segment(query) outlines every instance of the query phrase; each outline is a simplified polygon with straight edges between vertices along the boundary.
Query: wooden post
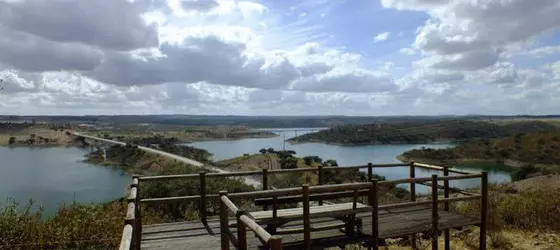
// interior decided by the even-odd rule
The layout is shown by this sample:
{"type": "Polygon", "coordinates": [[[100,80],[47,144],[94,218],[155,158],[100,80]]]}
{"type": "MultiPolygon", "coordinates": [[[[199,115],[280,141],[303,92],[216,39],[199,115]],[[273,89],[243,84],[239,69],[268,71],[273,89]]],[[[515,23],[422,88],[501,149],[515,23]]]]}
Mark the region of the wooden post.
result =
{"type": "Polygon", "coordinates": [[[488,174],[485,170],[485,172],[482,172],[481,183],[481,218],[480,230],[479,249],[484,250],[487,248],[486,243],[487,223],[487,219],[488,213],[487,215],[488,203],[488,174]]]}
{"type": "MultiPolygon", "coordinates": [[[[324,173],[323,166],[321,165],[319,166],[318,167],[318,185],[323,185],[325,184],[324,179],[324,173]]],[[[319,200],[318,203],[320,206],[323,205],[323,200],[319,200]]]]}
{"type": "Polygon", "coordinates": [[[368,172],[367,179],[368,177],[368,182],[371,182],[373,178],[373,165],[370,161],[370,163],[368,163],[368,172]]]}
{"type": "Polygon", "coordinates": [[[229,250],[229,238],[228,234],[229,228],[228,213],[228,209],[225,204],[221,201],[221,197],[226,196],[227,198],[228,191],[223,190],[219,192],[220,200],[220,224],[221,246],[221,250],[229,250]]]}
{"type": "Polygon", "coordinates": [[[277,199],[277,195],[273,195],[273,201],[272,210],[273,208],[272,215],[274,222],[273,223],[268,225],[268,229],[269,233],[274,234],[276,233],[276,226],[277,220],[276,222],[277,217],[278,203],[277,199]]]}
{"type": "Polygon", "coordinates": [[[378,237],[379,233],[378,230],[378,199],[377,195],[378,189],[378,183],[377,179],[373,179],[371,182],[372,182],[372,186],[369,193],[368,200],[369,205],[372,207],[372,236],[371,249],[376,250],[378,250],[378,237]]]}
{"type": "Polygon", "coordinates": [[[303,211],[304,233],[304,247],[302,248],[309,250],[311,249],[311,232],[310,217],[309,190],[309,186],[308,184],[304,184],[303,186],[302,184],[303,194],[303,211]]]}
{"type": "Polygon", "coordinates": [[[273,235],[269,240],[270,249],[273,250],[282,250],[282,238],[278,236],[273,235]]]}
{"type": "Polygon", "coordinates": [[[206,210],[207,201],[206,200],[206,180],[205,176],[206,174],[205,172],[201,172],[199,173],[200,189],[199,187],[200,193],[200,198],[199,211],[201,218],[202,222],[206,223],[207,219],[206,210]]]}
{"type": "Polygon", "coordinates": [[[135,207],[135,223],[133,232],[133,236],[135,234],[134,240],[135,240],[134,246],[136,250],[137,250],[141,249],[142,227],[142,216],[141,212],[140,195],[140,182],[139,175],[133,175],[133,183],[130,187],[136,186],[137,194],[136,192],[135,207]]]}
{"type": "Polygon", "coordinates": [[[439,233],[438,224],[438,192],[437,175],[432,175],[431,191],[432,205],[432,250],[437,250],[438,248],[438,231],[439,233]]]}
{"type": "MultiPolygon", "coordinates": [[[[262,190],[267,190],[268,188],[268,170],[267,168],[263,168],[262,171],[262,190]]],[[[267,205],[263,205],[263,209],[264,211],[268,210],[268,206],[267,205]]]]}
{"type": "Polygon", "coordinates": [[[238,250],[247,250],[247,246],[246,227],[244,223],[240,220],[241,215],[244,215],[246,211],[242,210],[238,210],[238,213],[236,214],[237,222],[237,232],[238,250]]]}
{"type": "MultiPolygon", "coordinates": [[[[413,202],[417,201],[416,200],[416,192],[415,190],[416,184],[415,182],[411,180],[410,187],[410,200],[413,202]]],[[[411,179],[414,179],[415,177],[415,167],[414,162],[411,162],[409,166],[409,175],[411,179]]],[[[412,249],[417,249],[416,242],[416,234],[412,234],[410,240],[411,238],[411,242],[410,242],[412,249]]]]}
{"type": "MultiPolygon", "coordinates": [[[[445,250],[449,250],[451,249],[450,244],[450,229],[445,229],[444,232],[444,248],[445,250]]],[[[444,198],[449,198],[449,180],[444,180],[444,198]]],[[[444,177],[445,176],[449,176],[449,167],[447,166],[443,166],[444,177]]],[[[444,211],[449,211],[449,202],[445,200],[444,205],[444,211]]]]}

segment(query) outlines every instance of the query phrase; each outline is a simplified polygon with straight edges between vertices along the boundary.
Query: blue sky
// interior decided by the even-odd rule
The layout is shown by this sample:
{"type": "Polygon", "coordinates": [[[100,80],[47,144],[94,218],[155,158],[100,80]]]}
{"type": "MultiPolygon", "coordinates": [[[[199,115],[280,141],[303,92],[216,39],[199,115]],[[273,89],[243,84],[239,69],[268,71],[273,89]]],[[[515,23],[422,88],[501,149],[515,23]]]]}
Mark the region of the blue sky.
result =
{"type": "Polygon", "coordinates": [[[91,1],[69,0],[0,0],[0,76],[4,89],[0,94],[0,112],[8,114],[32,114],[36,112],[52,114],[142,114],[159,113],[269,115],[388,115],[489,114],[557,114],[560,106],[560,2],[556,0],[481,0],[477,1],[463,0],[229,0],[101,0],[91,1]]]}

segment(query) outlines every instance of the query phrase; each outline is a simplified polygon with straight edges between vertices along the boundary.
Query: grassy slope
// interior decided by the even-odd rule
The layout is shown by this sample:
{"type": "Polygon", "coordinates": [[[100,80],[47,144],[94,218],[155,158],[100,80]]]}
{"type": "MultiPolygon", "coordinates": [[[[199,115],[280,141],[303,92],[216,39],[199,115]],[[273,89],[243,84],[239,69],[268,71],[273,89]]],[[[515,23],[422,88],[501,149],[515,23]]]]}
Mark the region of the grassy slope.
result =
{"type": "Polygon", "coordinates": [[[400,160],[413,161],[430,160],[438,162],[458,162],[482,160],[491,161],[503,161],[509,165],[521,165],[525,163],[529,163],[544,166],[551,166],[560,165],[560,132],[552,132],[548,133],[535,133],[513,136],[490,140],[483,140],[466,143],[449,149],[438,149],[436,150],[427,148],[408,151],[402,154],[400,160]]]}
{"type": "Polygon", "coordinates": [[[323,142],[337,144],[379,144],[402,143],[428,143],[436,141],[459,141],[486,138],[495,138],[514,135],[518,133],[526,133],[544,131],[560,131],[560,127],[546,122],[538,121],[524,121],[502,124],[480,121],[456,120],[446,120],[444,121],[416,121],[404,123],[395,123],[351,125],[337,127],[313,133],[303,135],[290,139],[291,142],[323,142]]]}

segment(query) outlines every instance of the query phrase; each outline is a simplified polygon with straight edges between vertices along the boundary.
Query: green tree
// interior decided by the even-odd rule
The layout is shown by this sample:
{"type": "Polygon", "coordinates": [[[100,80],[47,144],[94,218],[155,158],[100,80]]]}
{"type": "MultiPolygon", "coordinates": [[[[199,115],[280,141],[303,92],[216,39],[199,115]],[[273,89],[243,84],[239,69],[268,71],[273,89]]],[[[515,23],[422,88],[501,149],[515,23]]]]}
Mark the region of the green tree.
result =
{"type": "Polygon", "coordinates": [[[10,145],[15,143],[16,142],[16,138],[12,136],[12,137],[9,138],[9,143],[10,145]]]}
{"type": "Polygon", "coordinates": [[[263,148],[258,151],[262,154],[266,154],[267,153],[267,149],[263,148]]]}
{"type": "Polygon", "coordinates": [[[330,159],[326,161],[322,164],[324,165],[327,166],[339,166],[336,160],[330,159]]]}
{"type": "Polygon", "coordinates": [[[275,153],[274,149],[272,148],[268,148],[267,152],[268,150],[268,153],[275,153]]]}

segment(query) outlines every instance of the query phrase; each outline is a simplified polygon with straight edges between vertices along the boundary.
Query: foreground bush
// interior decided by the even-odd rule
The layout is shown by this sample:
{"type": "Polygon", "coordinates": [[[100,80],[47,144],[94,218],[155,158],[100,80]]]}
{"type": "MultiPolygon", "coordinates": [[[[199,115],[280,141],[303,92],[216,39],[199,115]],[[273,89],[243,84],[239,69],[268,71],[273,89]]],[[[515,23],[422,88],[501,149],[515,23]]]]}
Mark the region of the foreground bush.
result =
{"type": "MultiPolygon", "coordinates": [[[[124,201],[115,201],[104,204],[68,204],[61,207],[56,214],[51,217],[42,220],[42,208],[31,201],[23,206],[12,200],[8,200],[8,202],[0,206],[0,249],[115,249],[119,244],[123,228],[123,220],[126,207],[124,201]]],[[[143,219],[147,224],[165,221],[162,217],[145,211],[143,219]]]]}
{"type": "MultiPolygon", "coordinates": [[[[489,229],[499,230],[503,228],[512,228],[529,231],[534,230],[560,232],[560,189],[550,190],[544,189],[523,191],[515,194],[506,194],[498,187],[492,187],[489,196],[489,229]]],[[[475,217],[479,216],[479,202],[466,202],[458,204],[455,208],[461,213],[475,217]]]]}

